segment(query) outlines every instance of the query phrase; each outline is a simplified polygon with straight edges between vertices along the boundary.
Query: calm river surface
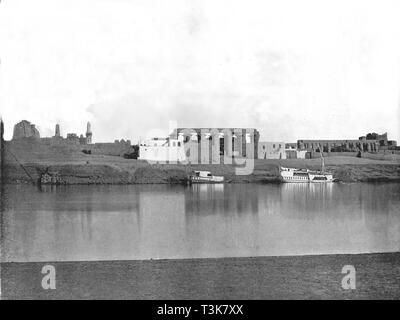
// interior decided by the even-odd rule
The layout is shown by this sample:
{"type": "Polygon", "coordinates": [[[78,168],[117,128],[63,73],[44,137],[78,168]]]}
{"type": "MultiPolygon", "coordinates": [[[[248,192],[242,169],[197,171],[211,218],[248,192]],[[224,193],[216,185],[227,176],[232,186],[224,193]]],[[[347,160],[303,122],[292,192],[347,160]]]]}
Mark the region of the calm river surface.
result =
{"type": "Polygon", "coordinates": [[[288,184],[238,184],[182,186],[160,185],[102,186],[47,186],[41,190],[32,186],[5,186],[2,191],[1,203],[2,217],[2,261],[17,261],[21,262],[46,261],[117,260],[229,257],[382,252],[400,251],[400,183],[370,184],[366,183],[350,184],[337,183],[328,185],[288,184]]]}

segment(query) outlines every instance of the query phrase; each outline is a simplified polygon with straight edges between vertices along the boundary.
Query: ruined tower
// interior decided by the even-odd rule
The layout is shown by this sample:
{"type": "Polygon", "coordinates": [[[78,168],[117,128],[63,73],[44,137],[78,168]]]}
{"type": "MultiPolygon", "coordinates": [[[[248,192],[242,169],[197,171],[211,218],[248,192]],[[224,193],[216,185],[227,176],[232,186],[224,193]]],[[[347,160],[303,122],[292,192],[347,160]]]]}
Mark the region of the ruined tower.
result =
{"type": "Polygon", "coordinates": [[[14,140],[24,138],[33,138],[38,139],[40,138],[40,134],[38,130],[36,129],[35,125],[26,120],[22,120],[21,122],[17,123],[14,127],[13,137],[12,139],[14,140]]]}
{"type": "Polygon", "coordinates": [[[56,124],[55,129],[55,137],[60,137],[60,125],[58,124],[56,124]]]}
{"type": "Polygon", "coordinates": [[[92,138],[91,125],[89,121],[87,124],[86,138],[86,142],[87,144],[91,144],[92,142],[92,138]]]}

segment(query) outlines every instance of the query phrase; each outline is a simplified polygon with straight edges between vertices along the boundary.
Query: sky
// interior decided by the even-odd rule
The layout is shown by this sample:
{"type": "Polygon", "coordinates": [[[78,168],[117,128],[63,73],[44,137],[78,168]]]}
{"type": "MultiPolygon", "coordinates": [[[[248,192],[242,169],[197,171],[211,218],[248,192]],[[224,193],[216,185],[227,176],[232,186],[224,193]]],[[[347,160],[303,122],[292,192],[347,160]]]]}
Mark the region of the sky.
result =
{"type": "Polygon", "coordinates": [[[369,132],[388,133],[389,139],[400,140],[400,8],[400,2],[384,0],[311,1],[193,0],[1,0],[0,7],[0,113],[5,122],[5,139],[11,139],[14,124],[24,119],[36,124],[42,136],[53,136],[55,124],[59,122],[63,136],[70,132],[85,133],[87,120],[91,122],[94,142],[106,142],[124,138],[136,142],[144,137],[167,134],[170,121],[176,121],[179,127],[256,127],[261,133],[261,141],[277,141],[294,142],[299,139],[355,139],[369,132]]]}

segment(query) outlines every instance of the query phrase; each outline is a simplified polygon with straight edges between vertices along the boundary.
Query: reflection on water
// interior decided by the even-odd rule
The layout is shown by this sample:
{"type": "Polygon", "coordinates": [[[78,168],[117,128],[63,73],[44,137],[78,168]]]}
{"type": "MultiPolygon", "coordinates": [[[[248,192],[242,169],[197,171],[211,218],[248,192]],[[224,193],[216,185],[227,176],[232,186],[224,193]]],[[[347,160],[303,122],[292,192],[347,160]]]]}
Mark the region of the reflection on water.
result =
{"type": "Polygon", "coordinates": [[[258,194],[249,188],[244,188],[239,192],[237,192],[237,186],[218,184],[198,184],[192,186],[190,192],[185,192],[185,212],[187,217],[193,217],[205,215],[237,215],[250,213],[255,214],[258,212],[258,194]]]}
{"type": "Polygon", "coordinates": [[[1,208],[3,212],[3,231],[2,261],[128,260],[133,259],[218,257],[377,252],[400,251],[400,184],[292,184],[272,185],[250,184],[217,184],[212,185],[175,186],[161,185],[108,186],[47,186],[41,189],[30,186],[8,186],[2,190],[1,208]]]}

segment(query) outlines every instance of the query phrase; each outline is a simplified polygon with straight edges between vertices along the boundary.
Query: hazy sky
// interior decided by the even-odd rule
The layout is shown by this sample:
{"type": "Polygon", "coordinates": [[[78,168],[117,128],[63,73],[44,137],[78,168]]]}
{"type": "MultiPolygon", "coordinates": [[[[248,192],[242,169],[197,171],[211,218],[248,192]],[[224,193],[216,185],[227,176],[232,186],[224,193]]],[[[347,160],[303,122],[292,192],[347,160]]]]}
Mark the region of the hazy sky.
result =
{"type": "Polygon", "coordinates": [[[55,122],[60,123],[63,136],[68,132],[84,133],[87,120],[92,122],[93,141],[100,142],[123,138],[136,141],[154,128],[167,132],[169,120],[177,121],[180,127],[257,127],[261,132],[261,140],[294,142],[298,139],[315,138],[356,138],[372,131],[380,133],[387,131],[390,139],[400,140],[400,1],[320,1],[277,1],[125,0],[34,0],[2,0],[0,6],[0,112],[6,123],[6,139],[11,139],[13,126],[18,120],[26,119],[36,124],[43,136],[53,135],[55,122]]]}

